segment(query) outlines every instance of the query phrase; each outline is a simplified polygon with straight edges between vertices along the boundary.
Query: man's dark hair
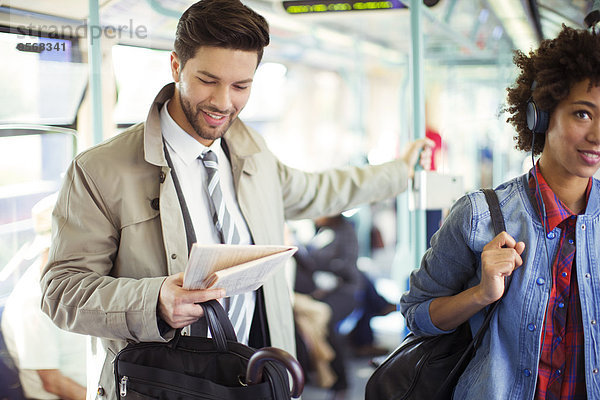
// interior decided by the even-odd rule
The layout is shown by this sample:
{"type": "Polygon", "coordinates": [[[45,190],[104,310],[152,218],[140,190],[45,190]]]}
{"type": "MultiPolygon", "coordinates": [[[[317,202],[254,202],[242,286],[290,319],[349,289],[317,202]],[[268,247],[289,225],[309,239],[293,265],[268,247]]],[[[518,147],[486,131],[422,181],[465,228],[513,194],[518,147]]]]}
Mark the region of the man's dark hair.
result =
{"type": "Polygon", "coordinates": [[[201,0],[189,7],[183,14],[178,22],[174,47],[179,59],[182,68],[189,59],[194,57],[199,47],[205,46],[247,51],[256,51],[258,56],[258,64],[262,58],[264,48],[269,44],[269,29],[268,24],[264,18],[237,0],[201,0]]]}
{"type": "Polygon", "coordinates": [[[525,151],[532,151],[536,155],[542,152],[545,142],[545,135],[537,134],[533,150],[531,146],[533,133],[528,129],[526,116],[527,104],[530,98],[534,100],[539,109],[546,111],[551,115],[560,101],[568,97],[571,88],[577,83],[589,79],[591,87],[600,85],[600,36],[593,31],[574,29],[563,25],[560,33],[555,39],[542,41],[538,49],[534,51],[530,51],[528,56],[517,49],[513,60],[521,72],[513,86],[507,89],[508,93],[508,104],[507,111],[512,115],[507,119],[516,129],[516,148],[525,151]],[[532,87],[534,80],[536,84],[532,92],[532,87]]]}

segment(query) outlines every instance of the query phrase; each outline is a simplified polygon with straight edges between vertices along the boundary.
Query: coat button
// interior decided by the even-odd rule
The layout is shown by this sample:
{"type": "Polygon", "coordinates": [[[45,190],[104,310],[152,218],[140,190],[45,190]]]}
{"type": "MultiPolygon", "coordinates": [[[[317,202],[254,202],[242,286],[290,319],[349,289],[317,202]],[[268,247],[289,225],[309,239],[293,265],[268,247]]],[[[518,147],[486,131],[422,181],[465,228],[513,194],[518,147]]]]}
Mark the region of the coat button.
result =
{"type": "Polygon", "coordinates": [[[160,183],[164,183],[166,176],[167,175],[163,172],[165,171],[161,171],[159,175],[159,179],[160,183]]]}
{"type": "Polygon", "coordinates": [[[530,332],[534,332],[536,328],[536,327],[533,323],[529,323],[531,324],[528,324],[527,328],[530,332]]]}
{"type": "Polygon", "coordinates": [[[549,232],[547,235],[548,239],[552,239],[554,238],[556,234],[553,232],[549,232]]]}
{"type": "Polygon", "coordinates": [[[103,387],[99,386],[97,389],[97,395],[99,396],[103,396],[105,395],[105,391],[103,387]]]}
{"type": "Polygon", "coordinates": [[[155,198],[151,200],[151,207],[155,210],[159,210],[159,198],[155,198]]]}
{"type": "Polygon", "coordinates": [[[524,369],[523,372],[523,374],[527,377],[531,376],[531,370],[529,369],[524,369]]]}
{"type": "Polygon", "coordinates": [[[177,254],[172,254],[171,257],[172,259],[176,259],[177,258],[177,254]]]}

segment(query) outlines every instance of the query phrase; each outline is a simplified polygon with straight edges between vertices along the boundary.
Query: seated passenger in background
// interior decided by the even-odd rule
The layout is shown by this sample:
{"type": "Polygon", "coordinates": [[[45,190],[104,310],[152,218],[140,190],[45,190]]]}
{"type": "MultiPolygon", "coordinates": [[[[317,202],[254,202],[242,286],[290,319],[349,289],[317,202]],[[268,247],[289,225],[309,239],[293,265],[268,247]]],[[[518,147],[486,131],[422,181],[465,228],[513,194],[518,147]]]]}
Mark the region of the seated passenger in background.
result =
{"type": "Polygon", "coordinates": [[[304,370],[307,382],[312,380],[318,386],[322,388],[330,388],[335,382],[337,378],[331,367],[331,362],[335,356],[335,352],[329,343],[329,323],[331,314],[331,310],[328,305],[313,298],[309,295],[300,293],[294,293],[293,307],[297,341],[297,358],[304,370]],[[315,373],[309,376],[310,371],[315,373]]]}
{"type": "Polygon", "coordinates": [[[359,357],[372,357],[385,355],[389,353],[389,349],[375,345],[375,336],[370,324],[373,317],[384,316],[397,311],[397,305],[389,302],[378,292],[372,279],[365,273],[359,270],[361,276],[362,286],[359,296],[359,312],[360,316],[355,325],[348,335],[351,344],[355,355],[359,357]]]}
{"type": "Polygon", "coordinates": [[[521,72],[514,86],[508,89],[509,120],[516,129],[517,149],[542,155],[528,173],[500,185],[496,190],[506,224],[506,231],[494,237],[487,204],[482,191],[470,193],[457,201],[423,257],[420,268],[411,274],[410,289],[401,299],[401,309],[411,330],[418,335],[435,335],[447,333],[469,319],[473,332],[480,327],[486,307],[502,296],[505,289],[505,278],[510,277],[510,283],[477,352],[461,377],[454,391],[454,398],[463,400],[548,399],[600,399],[600,334],[598,320],[600,313],[600,182],[592,177],[600,167],[600,37],[593,32],[564,27],[556,39],[543,41],[538,49],[527,54],[517,51],[514,60],[521,72]]]}
{"type": "MultiPolygon", "coordinates": [[[[373,298],[375,289],[364,273],[357,268],[358,250],[358,238],[354,227],[351,222],[340,214],[334,216],[315,219],[316,235],[305,248],[301,244],[295,256],[297,264],[295,286],[295,292],[311,295],[315,299],[328,304],[332,310],[329,325],[329,341],[336,355],[332,363],[332,368],[338,379],[331,388],[335,391],[344,391],[348,386],[346,373],[347,351],[345,340],[338,331],[339,324],[355,310],[367,309],[365,322],[370,331],[369,321],[372,316],[380,314],[380,310],[373,312],[374,304],[365,304],[365,300],[373,298]]],[[[372,355],[386,353],[387,349],[377,348],[362,333],[355,335],[362,340],[361,344],[372,351],[378,354],[363,354],[372,355]]],[[[379,305],[383,314],[385,309],[396,308],[379,296],[382,301],[379,305]]],[[[372,332],[369,339],[373,339],[372,332]]],[[[361,330],[366,329],[362,325],[361,330]]]]}
{"type": "Polygon", "coordinates": [[[43,199],[32,208],[36,237],[30,248],[36,254],[26,254],[33,262],[17,283],[6,303],[1,324],[2,332],[8,351],[19,371],[19,377],[24,394],[28,399],[86,399],[86,353],[85,336],[61,330],[40,309],[41,299],[40,276],[41,270],[47,261],[50,241],[51,213],[56,199],[55,195],[43,199]]]}
{"type": "Polygon", "coordinates": [[[341,215],[316,219],[315,223],[317,231],[314,237],[306,248],[300,246],[294,257],[297,263],[295,291],[299,293],[308,294],[314,298],[327,304],[331,309],[331,316],[329,320],[328,337],[329,342],[335,353],[331,366],[337,378],[331,389],[335,392],[340,392],[340,397],[348,387],[348,380],[346,368],[347,360],[346,349],[343,338],[337,330],[338,324],[349,315],[358,305],[358,295],[361,288],[361,279],[356,263],[358,255],[358,242],[354,228],[351,223],[341,215]],[[319,282],[314,281],[316,272],[321,272],[319,282]]]}

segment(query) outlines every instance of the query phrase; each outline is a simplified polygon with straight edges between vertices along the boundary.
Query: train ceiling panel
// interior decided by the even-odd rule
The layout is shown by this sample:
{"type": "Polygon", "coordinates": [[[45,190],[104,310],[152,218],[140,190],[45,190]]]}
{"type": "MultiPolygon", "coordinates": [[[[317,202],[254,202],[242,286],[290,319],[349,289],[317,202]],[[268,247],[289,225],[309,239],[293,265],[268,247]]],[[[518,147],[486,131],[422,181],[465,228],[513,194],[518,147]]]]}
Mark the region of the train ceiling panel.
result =
{"type": "Polygon", "coordinates": [[[537,4],[539,11],[541,24],[544,37],[549,38],[555,37],[561,29],[563,23],[568,26],[577,27],[581,28],[585,26],[583,20],[592,8],[593,4],[593,0],[538,0],[537,4]]]}
{"type": "MultiPolygon", "coordinates": [[[[563,23],[572,26],[583,26],[583,19],[592,7],[592,0],[441,0],[435,6],[423,8],[424,56],[429,59],[463,62],[494,62],[499,54],[508,54],[515,47],[525,50],[536,44],[536,12],[543,37],[553,37],[563,23]]],[[[339,12],[324,12],[317,14],[293,15],[285,12],[282,0],[242,0],[263,14],[270,21],[273,39],[268,51],[276,57],[298,59],[321,53],[319,61],[324,64],[327,60],[322,53],[328,53],[336,60],[348,59],[357,54],[379,56],[394,63],[404,62],[411,46],[410,9],[403,9],[339,12]]],[[[100,16],[103,25],[143,28],[144,37],[121,36],[120,43],[171,49],[178,16],[194,1],[186,0],[99,0],[100,16]]],[[[88,16],[88,2],[77,0],[0,0],[0,23],[23,23],[24,12],[37,13],[38,17],[50,15],[81,24],[88,16]],[[15,19],[18,13],[21,19],[15,19]]]]}
{"type": "MultiPolygon", "coordinates": [[[[393,52],[405,55],[409,53],[411,45],[410,9],[310,13],[299,15],[286,14],[280,1],[254,0],[246,3],[263,9],[277,17],[268,19],[281,21],[274,27],[279,31],[292,31],[295,22],[303,27],[301,33],[287,32],[288,42],[307,40],[306,36],[312,34],[320,39],[323,47],[336,40],[339,51],[345,45],[349,51],[363,43],[378,46],[393,52]],[[342,35],[347,40],[337,40],[336,36],[342,35]],[[331,41],[326,39],[328,33],[336,33],[330,35],[331,41]]],[[[424,53],[426,58],[464,60],[496,60],[498,50],[513,48],[513,44],[510,36],[506,34],[502,22],[484,1],[463,0],[447,1],[442,0],[434,7],[423,7],[423,15],[424,53]]]]}
{"type": "MultiPolygon", "coordinates": [[[[86,19],[88,15],[88,2],[80,0],[59,0],[55,1],[41,0],[0,0],[0,6],[13,8],[19,10],[33,12],[39,14],[50,15],[62,18],[77,20],[86,19]]],[[[113,0],[100,0],[99,3],[101,7],[113,0]]]]}

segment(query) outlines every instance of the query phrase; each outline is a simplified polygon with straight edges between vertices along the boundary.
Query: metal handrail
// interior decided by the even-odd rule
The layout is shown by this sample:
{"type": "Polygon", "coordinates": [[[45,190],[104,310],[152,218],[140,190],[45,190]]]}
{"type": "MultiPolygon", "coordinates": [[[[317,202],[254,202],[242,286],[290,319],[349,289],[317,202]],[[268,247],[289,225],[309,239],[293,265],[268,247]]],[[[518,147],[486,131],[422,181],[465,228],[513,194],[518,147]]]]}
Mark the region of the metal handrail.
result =
{"type": "Polygon", "coordinates": [[[57,133],[68,134],[77,137],[77,131],[73,129],[69,128],[59,127],[49,125],[35,124],[0,124],[0,137],[17,136],[33,135],[43,133],[57,133]],[[15,131],[22,131],[22,133],[15,134],[15,131]]]}

